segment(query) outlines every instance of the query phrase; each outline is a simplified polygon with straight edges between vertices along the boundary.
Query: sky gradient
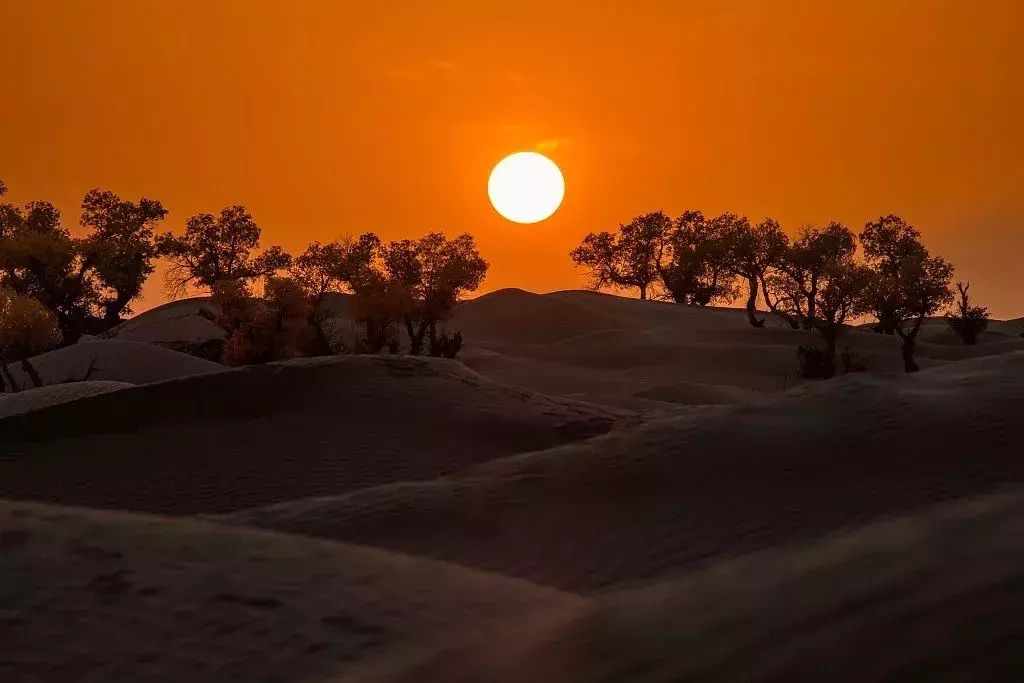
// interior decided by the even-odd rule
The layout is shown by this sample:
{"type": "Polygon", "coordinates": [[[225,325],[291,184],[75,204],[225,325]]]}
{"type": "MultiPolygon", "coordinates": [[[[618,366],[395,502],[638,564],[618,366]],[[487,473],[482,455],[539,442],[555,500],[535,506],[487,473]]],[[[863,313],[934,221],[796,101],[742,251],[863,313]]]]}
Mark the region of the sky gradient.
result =
{"type": "MultiPolygon", "coordinates": [[[[53,200],[75,224],[82,195],[92,187],[159,199],[171,210],[164,227],[180,231],[189,216],[241,202],[264,228],[264,241],[298,252],[309,242],[372,230],[387,238],[414,237],[432,230],[473,233],[492,266],[484,290],[513,286],[540,292],[583,285],[566,254],[590,230],[610,229],[644,211],[696,209],[776,217],[791,234],[802,224],[842,221],[856,230],[881,214],[900,213],[922,231],[931,250],[953,261],[979,301],[1000,318],[1024,316],[1024,43],[1019,37],[1024,5],[1016,0],[870,0],[828,3],[788,0],[561,0],[394,0],[390,2],[226,0],[0,0],[0,176],[10,188],[8,201],[53,200]],[[542,150],[559,164],[566,178],[566,201],[552,219],[532,227],[512,224],[492,211],[486,193],[488,172],[504,155],[522,150],[542,150]]],[[[152,278],[137,310],[162,302],[161,277],[152,278]]]]}

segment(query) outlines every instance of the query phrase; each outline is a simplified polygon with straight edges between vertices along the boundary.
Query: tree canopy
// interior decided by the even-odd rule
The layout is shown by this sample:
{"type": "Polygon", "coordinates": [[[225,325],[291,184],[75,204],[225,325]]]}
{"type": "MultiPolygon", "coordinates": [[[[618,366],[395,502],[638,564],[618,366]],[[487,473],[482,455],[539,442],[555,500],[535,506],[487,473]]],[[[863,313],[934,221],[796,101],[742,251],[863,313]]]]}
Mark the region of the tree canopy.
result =
{"type": "Polygon", "coordinates": [[[257,254],[262,231],[252,216],[242,205],[225,207],[217,216],[207,213],[192,216],[186,223],[185,233],[179,237],[166,232],[157,238],[157,246],[161,254],[170,259],[171,265],[167,278],[168,285],[172,293],[180,294],[192,286],[211,292],[217,282],[224,280],[237,280],[248,282],[272,275],[290,266],[293,260],[280,246],[273,246],[257,254]]]}

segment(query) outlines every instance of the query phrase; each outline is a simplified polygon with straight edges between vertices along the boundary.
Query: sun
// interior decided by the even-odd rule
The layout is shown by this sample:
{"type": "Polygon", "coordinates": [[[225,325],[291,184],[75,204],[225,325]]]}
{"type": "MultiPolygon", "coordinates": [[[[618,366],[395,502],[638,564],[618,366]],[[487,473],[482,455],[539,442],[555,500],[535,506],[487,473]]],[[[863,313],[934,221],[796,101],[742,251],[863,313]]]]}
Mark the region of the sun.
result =
{"type": "Polygon", "coordinates": [[[555,213],[563,201],[565,190],[564,178],[558,166],[544,155],[534,152],[519,152],[506,157],[497,164],[491,173],[488,184],[488,193],[492,204],[496,211],[505,218],[515,223],[530,224],[545,220],[555,213]]]}

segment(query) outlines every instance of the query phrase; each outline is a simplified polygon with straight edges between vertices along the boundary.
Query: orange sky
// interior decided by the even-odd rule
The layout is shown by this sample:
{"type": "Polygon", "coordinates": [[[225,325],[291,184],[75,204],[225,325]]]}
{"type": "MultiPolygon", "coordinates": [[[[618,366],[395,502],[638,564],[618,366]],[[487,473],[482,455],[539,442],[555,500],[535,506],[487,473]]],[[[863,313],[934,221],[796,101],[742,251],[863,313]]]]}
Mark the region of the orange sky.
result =
{"type": "MultiPolygon", "coordinates": [[[[165,225],[179,230],[189,215],[243,202],[264,229],[264,240],[298,252],[309,241],[372,230],[392,239],[436,230],[473,232],[492,267],[484,289],[517,286],[540,292],[582,284],[566,253],[589,230],[608,229],[640,212],[662,208],[674,214],[686,208],[775,216],[789,229],[836,218],[855,228],[883,213],[901,213],[922,230],[931,249],[952,260],[997,317],[1024,316],[1024,42],[1019,37],[1024,5],[1016,0],[864,0],[837,2],[774,0],[391,0],[387,2],[240,0],[0,0],[0,177],[10,186],[9,200],[50,199],[74,222],[84,192],[97,185],[134,199],[145,193],[172,210],[165,225]],[[535,226],[509,224],[491,210],[485,191],[489,170],[505,153],[542,148],[564,169],[567,201],[553,219],[535,226]]],[[[161,301],[161,280],[152,279],[140,309],[161,301]]]]}

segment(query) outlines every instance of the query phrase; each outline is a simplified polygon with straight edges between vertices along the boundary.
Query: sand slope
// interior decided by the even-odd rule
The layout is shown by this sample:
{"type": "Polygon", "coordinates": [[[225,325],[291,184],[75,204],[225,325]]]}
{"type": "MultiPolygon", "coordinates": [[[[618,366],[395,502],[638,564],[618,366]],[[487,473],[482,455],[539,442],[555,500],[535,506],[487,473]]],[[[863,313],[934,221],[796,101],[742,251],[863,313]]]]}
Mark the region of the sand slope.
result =
{"type": "Polygon", "coordinates": [[[486,623],[504,620],[540,607],[574,603],[572,598],[526,584],[453,567],[374,550],[185,521],[0,501],[0,676],[6,683],[92,680],[133,683],[149,681],[326,681],[345,675],[363,662],[426,646],[450,634],[472,632],[486,623]]]}
{"type": "MultiPolygon", "coordinates": [[[[71,345],[30,359],[45,384],[55,384],[80,379],[86,374],[91,363],[95,362],[95,369],[88,379],[96,381],[111,381],[144,384],[194,375],[207,374],[224,371],[225,367],[216,363],[146,343],[115,340],[94,340],[71,345]]],[[[28,378],[18,365],[14,364],[9,367],[21,387],[32,386],[28,378]]]]}
{"type": "Polygon", "coordinates": [[[632,417],[628,411],[546,396],[493,383],[454,361],[384,356],[347,356],[249,367],[132,388],[0,421],[0,496],[150,512],[185,513],[229,510],[316,495],[333,494],[385,483],[438,477],[496,457],[546,448],[607,431],[618,420],[632,417]]]}
{"type": "Polygon", "coordinates": [[[123,382],[101,381],[84,381],[80,382],[52,385],[25,390],[15,393],[0,393],[0,418],[26,413],[46,407],[70,402],[91,396],[118,390],[135,385],[123,382]]]}
{"type": "Polygon", "coordinates": [[[1024,530],[1024,492],[1017,492],[930,510],[921,515],[889,521],[793,551],[771,551],[723,564],[689,577],[580,604],[575,614],[562,614],[559,621],[523,620],[518,629],[484,633],[415,660],[393,663],[354,680],[396,683],[428,680],[451,683],[665,682],[684,681],[731,682],[936,682],[1017,680],[1024,661],[1019,618],[1024,605],[1024,549],[1018,541],[1024,530]]]}
{"type": "Polygon", "coordinates": [[[225,331],[198,313],[202,310],[216,310],[207,297],[197,297],[170,302],[146,311],[126,321],[110,331],[109,337],[117,340],[153,343],[173,343],[177,342],[194,343],[224,337],[225,331]]]}
{"type": "Polygon", "coordinates": [[[448,560],[575,591],[590,592],[684,570],[725,554],[741,553],[805,538],[945,500],[986,491],[1005,482],[1024,481],[1024,459],[1019,458],[1019,407],[1024,401],[1024,352],[952,364],[910,377],[882,378],[860,375],[803,387],[770,401],[667,418],[563,447],[491,461],[449,479],[364,490],[341,496],[302,501],[229,515],[236,522],[378,546],[448,560]]]}
{"type": "MultiPolygon", "coordinates": [[[[564,291],[541,295],[517,289],[502,289],[459,304],[447,328],[462,331],[467,345],[460,357],[477,371],[501,383],[518,385],[543,393],[567,395],[589,394],[610,405],[644,405],[644,401],[687,404],[709,403],[730,404],[756,400],[757,396],[726,391],[727,386],[772,393],[797,385],[795,349],[801,344],[819,344],[816,334],[792,330],[774,315],[760,314],[768,321],[764,329],[751,328],[742,309],[717,307],[699,308],[584,291],[564,291]]],[[[207,303],[201,298],[173,302],[139,315],[115,330],[118,339],[154,342],[195,341],[223,336],[223,331],[197,314],[207,303]]],[[[978,347],[963,347],[949,332],[943,319],[928,320],[918,346],[919,363],[924,368],[947,362],[1024,349],[1013,322],[994,321],[978,347]]],[[[855,328],[840,341],[866,360],[871,372],[882,375],[902,373],[898,339],[855,328]]],[[[349,295],[329,294],[323,307],[335,317],[333,335],[353,347],[360,335],[349,319],[349,295]]]]}

